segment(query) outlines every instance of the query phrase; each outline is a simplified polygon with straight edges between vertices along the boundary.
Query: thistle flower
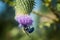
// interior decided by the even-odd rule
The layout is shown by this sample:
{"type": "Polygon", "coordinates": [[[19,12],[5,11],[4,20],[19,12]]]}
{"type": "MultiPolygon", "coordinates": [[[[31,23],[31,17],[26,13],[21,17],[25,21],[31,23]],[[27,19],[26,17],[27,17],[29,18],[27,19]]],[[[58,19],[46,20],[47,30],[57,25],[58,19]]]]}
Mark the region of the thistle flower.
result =
{"type": "Polygon", "coordinates": [[[33,20],[29,17],[31,16],[25,15],[20,15],[22,16],[18,16],[16,17],[16,21],[24,27],[28,27],[28,26],[32,25],[33,20]]]}

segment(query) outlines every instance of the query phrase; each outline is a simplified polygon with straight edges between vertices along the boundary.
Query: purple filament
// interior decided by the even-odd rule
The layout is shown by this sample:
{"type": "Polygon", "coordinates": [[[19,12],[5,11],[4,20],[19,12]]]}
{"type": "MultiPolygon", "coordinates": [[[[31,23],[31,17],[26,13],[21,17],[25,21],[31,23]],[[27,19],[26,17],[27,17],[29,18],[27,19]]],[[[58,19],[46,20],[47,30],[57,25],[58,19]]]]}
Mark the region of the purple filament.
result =
{"type": "Polygon", "coordinates": [[[20,24],[25,27],[27,27],[31,25],[32,25],[33,20],[29,17],[31,16],[25,15],[21,15],[23,16],[18,16],[16,17],[16,21],[20,24]]]}

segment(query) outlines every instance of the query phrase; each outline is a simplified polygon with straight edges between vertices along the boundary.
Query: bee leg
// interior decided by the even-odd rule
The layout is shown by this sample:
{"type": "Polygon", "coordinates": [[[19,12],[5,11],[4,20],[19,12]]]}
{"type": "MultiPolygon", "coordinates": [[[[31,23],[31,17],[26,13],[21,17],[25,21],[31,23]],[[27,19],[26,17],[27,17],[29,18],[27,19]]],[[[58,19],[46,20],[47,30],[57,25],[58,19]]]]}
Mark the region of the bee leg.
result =
{"type": "Polygon", "coordinates": [[[28,32],[27,33],[27,29],[24,28],[24,30],[27,36],[32,40],[32,39],[28,32]]]}

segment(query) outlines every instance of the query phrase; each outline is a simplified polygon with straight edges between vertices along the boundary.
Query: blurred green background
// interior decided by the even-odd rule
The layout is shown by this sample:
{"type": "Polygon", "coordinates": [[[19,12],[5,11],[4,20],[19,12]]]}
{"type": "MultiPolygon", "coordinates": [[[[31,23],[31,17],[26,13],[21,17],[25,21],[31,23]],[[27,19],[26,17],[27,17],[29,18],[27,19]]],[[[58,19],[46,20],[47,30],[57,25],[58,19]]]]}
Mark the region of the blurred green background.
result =
{"type": "MultiPolygon", "coordinates": [[[[32,9],[35,13],[32,12],[30,13],[31,18],[33,19],[33,25],[31,27],[34,27],[35,29],[34,32],[28,35],[24,31],[22,28],[18,28],[18,22],[15,21],[15,9],[14,9],[14,6],[11,6],[9,2],[11,1],[11,3],[14,3],[13,1],[15,1],[15,0],[0,0],[0,1],[3,1],[4,2],[6,1],[7,3],[6,3],[6,10],[4,12],[0,13],[0,40],[60,40],[60,0],[53,0],[51,1],[51,0],[34,0],[35,2],[34,8],[32,9]],[[54,9],[55,11],[51,11],[51,8],[54,9]],[[59,1],[58,4],[57,1],[59,1]],[[39,13],[37,14],[37,13],[39,13]],[[57,4],[57,5],[56,4],[57,4]],[[38,15],[39,14],[39,15],[38,15]],[[41,15],[41,16],[40,16],[41,15]]],[[[3,10],[0,8],[0,10],[3,10]]],[[[3,5],[3,4],[2,5],[3,5]]],[[[1,5],[0,6],[1,6],[1,5]]],[[[18,10],[19,11],[19,10],[18,10]]]]}

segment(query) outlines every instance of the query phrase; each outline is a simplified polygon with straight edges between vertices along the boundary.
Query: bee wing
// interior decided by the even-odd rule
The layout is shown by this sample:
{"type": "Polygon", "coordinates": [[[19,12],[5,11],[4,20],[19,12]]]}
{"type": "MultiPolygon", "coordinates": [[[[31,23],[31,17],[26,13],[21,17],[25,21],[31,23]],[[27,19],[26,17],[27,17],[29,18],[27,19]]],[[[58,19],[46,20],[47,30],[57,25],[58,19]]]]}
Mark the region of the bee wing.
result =
{"type": "Polygon", "coordinates": [[[19,29],[22,29],[23,27],[20,23],[18,26],[19,29]]]}

